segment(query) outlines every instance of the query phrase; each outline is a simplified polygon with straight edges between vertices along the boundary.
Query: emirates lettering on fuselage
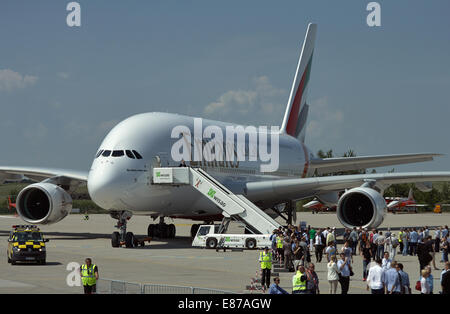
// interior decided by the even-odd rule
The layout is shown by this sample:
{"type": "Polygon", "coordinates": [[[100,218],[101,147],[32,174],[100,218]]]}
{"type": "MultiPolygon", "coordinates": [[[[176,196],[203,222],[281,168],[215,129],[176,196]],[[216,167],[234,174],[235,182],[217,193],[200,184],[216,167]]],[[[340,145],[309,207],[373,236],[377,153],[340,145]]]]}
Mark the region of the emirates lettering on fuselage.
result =
{"type": "Polygon", "coordinates": [[[253,126],[244,127],[239,125],[222,127],[209,125],[203,129],[202,118],[194,118],[193,134],[188,126],[176,125],[171,132],[171,138],[178,140],[172,145],[171,152],[172,159],[176,162],[189,161],[191,166],[195,166],[233,168],[239,168],[239,161],[251,161],[260,162],[260,172],[274,172],[278,170],[279,164],[279,128],[272,126],[270,132],[265,126],[257,128],[253,126]],[[225,137],[223,132],[225,128],[225,137]]]}

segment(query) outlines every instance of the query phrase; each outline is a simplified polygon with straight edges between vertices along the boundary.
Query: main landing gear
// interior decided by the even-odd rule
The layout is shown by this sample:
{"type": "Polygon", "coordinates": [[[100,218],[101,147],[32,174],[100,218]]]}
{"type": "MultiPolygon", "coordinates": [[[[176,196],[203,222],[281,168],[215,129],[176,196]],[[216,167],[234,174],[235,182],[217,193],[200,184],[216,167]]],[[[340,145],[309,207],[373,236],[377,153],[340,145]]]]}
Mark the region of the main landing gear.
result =
{"type": "Polygon", "coordinates": [[[156,237],[161,238],[170,239],[174,239],[176,234],[176,228],[174,224],[168,224],[164,223],[164,217],[160,217],[160,221],[159,224],[150,224],[147,230],[148,238],[136,238],[132,232],[127,232],[127,224],[128,220],[132,217],[132,213],[128,211],[110,211],[110,216],[114,219],[118,220],[118,224],[114,226],[120,231],[113,232],[111,236],[111,245],[116,248],[124,245],[128,248],[136,247],[140,245],[143,246],[145,242],[150,242],[152,238],[156,237]]]}
{"type": "Polygon", "coordinates": [[[169,239],[174,239],[176,235],[176,228],[174,224],[166,224],[164,221],[164,217],[160,217],[160,221],[159,224],[151,224],[148,226],[147,233],[149,237],[155,237],[169,239]]]}

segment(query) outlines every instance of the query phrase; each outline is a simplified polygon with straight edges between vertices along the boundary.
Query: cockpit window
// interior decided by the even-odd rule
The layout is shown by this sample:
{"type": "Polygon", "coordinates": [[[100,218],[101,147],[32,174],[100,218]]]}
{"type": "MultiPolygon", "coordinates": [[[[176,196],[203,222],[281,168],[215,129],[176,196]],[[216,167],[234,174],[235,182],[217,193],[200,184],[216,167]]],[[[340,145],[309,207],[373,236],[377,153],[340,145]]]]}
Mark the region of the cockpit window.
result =
{"type": "Polygon", "coordinates": [[[135,159],[143,159],[143,158],[137,151],[133,150],[112,150],[114,151],[108,150],[100,150],[97,154],[95,158],[97,158],[101,156],[106,157],[112,156],[113,157],[121,157],[126,155],[128,158],[135,159]]]}
{"type": "Polygon", "coordinates": [[[135,157],[131,151],[129,150],[127,150],[125,151],[127,156],[132,159],[135,159],[135,157]]]}
{"type": "Polygon", "coordinates": [[[132,150],[132,151],[136,157],[138,159],[142,159],[142,157],[136,150],[132,150]]]}
{"type": "Polygon", "coordinates": [[[124,151],[122,150],[114,150],[112,153],[112,157],[119,157],[124,156],[124,151]]]}

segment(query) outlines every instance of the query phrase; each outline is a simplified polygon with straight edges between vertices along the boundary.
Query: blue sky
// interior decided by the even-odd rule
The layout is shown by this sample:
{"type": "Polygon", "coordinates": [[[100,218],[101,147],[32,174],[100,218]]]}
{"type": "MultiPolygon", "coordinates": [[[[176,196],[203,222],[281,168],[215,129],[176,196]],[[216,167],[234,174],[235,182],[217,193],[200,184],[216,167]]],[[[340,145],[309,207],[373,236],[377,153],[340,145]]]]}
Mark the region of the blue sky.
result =
{"type": "Polygon", "coordinates": [[[306,142],[313,151],[331,149],[340,155],[350,148],[360,155],[423,152],[440,152],[448,155],[433,162],[397,167],[397,171],[450,170],[449,120],[450,60],[450,2],[446,0],[418,1],[381,1],[381,27],[369,28],[366,23],[368,0],[334,1],[199,1],[81,1],[81,28],[66,26],[66,1],[15,1],[0,1],[0,113],[0,140],[2,144],[0,165],[44,166],[87,170],[102,139],[115,124],[133,114],[154,111],[172,112],[255,125],[280,125],[282,120],[301,46],[308,22],[318,23],[318,29],[308,97],[310,108],[306,142]],[[227,110],[211,111],[207,106],[221,102],[227,110]]]}

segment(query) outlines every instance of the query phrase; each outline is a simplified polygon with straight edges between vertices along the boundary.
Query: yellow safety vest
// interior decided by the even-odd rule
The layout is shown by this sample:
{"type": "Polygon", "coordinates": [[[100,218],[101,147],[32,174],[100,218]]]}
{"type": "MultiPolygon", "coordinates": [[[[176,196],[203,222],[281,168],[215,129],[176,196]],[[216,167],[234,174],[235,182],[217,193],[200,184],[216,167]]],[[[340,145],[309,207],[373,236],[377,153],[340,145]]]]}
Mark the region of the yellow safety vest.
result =
{"type": "Polygon", "coordinates": [[[263,251],[264,252],[260,252],[260,257],[259,261],[261,262],[261,269],[271,269],[272,267],[272,254],[273,253],[269,252],[267,254],[263,251]]]}
{"type": "Polygon", "coordinates": [[[90,264],[92,265],[88,268],[86,264],[85,264],[81,266],[81,273],[82,283],[85,287],[87,284],[88,286],[92,286],[96,284],[96,279],[95,275],[94,270],[96,266],[95,264],[90,264]]]}
{"type": "Polygon", "coordinates": [[[302,281],[301,278],[301,277],[305,275],[299,271],[298,270],[295,276],[294,274],[292,281],[293,287],[293,291],[305,291],[306,289],[306,279],[302,281]]]}
{"type": "Polygon", "coordinates": [[[402,242],[402,238],[403,232],[400,231],[399,234],[398,241],[401,242],[402,242]]]}
{"type": "Polygon", "coordinates": [[[279,236],[277,239],[277,248],[283,248],[283,243],[281,238],[279,236]]]}

